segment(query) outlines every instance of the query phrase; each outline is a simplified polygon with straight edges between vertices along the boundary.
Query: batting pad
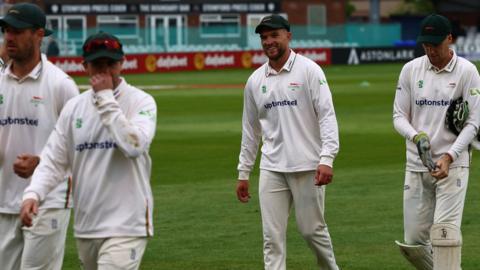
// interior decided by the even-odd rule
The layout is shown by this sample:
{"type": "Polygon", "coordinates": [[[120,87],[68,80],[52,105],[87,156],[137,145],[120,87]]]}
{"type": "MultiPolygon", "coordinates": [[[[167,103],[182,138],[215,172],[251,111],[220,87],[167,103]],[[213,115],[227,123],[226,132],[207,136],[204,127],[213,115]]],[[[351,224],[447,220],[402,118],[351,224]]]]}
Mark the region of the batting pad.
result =
{"type": "Polygon", "coordinates": [[[432,243],[433,248],[433,252],[434,270],[461,270],[461,253],[462,239],[461,232],[459,227],[453,224],[445,223],[439,223],[437,224],[433,224],[430,232],[430,236],[432,243]]]}
{"type": "Polygon", "coordinates": [[[419,245],[408,245],[397,241],[394,242],[399,246],[401,254],[418,270],[433,270],[433,261],[432,250],[431,246],[419,245]]]}

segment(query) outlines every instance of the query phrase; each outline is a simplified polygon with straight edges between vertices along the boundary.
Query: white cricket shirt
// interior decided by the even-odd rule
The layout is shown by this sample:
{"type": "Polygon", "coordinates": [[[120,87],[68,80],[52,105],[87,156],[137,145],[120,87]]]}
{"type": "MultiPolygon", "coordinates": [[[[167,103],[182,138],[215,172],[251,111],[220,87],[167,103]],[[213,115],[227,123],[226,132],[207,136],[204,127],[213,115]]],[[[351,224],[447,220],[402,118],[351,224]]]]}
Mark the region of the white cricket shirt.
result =
{"type": "MultiPolygon", "coordinates": [[[[36,155],[40,154],[57,120],[62,109],[69,99],[78,94],[78,88],[72,79],[60,69],[47,60],[46,56],[42,54],[40,63],[25,77],[20,79],[11,73],[10,64],[0,75],[0,213],[19,214],[23,192],[31,180],[18,177],[13,170],[13,164],[19,154],[27,153],[36,155]]],[[[41,208],[65,208],[69,199],[67,180],[60,185],[48,195],[41,208]]]]}
{"type": "Polygon", "coordinates": [[[325,76],[321,68],[314,62],[303,56],[291,51],[289,59],[278,73],[266,63],[259,68],[249,77],[244,90],[244,103],[242,125],[242,137],[238,168],[240,180],[247,180],[254,165],[260,139],[262,140],[260,169],[281,172],[291,172],[315,170],[319,164],[333,165],[333,161],[339,149],[338,128],[330,90],[325,76]]]}
{"type": "Polygon", "coordinates": [[[476,67],[466,59],[457,56],[452,49],[453,56],[450,62],[441,70],[433,66],[426,55],[415,59],[405,64],[400,74],[394,102],[393,120],[395,129],[406,138],[407,157],[406,170],[423,172],[428,171],[419,158],[418,151],[412,140],[418,132],[422,131],[429,135],[433,160],[437,161],[444,153],[448,153],[452,156],[454,161],[450,167],[469,167],[470,160],[468,146],[477,133],[480,122],[480,78],[476,67]],[[468,101],[470,113],[465,126],[458,137],[446,127],[445,120],[447,110],[451,102],[460,97],[468,101]]]}
{"type": "Polygon", "coordinates": [[[55,128],[42,154],[42,160],[33,176],[31,185],[26,189],[24,198],[34,198],[42,201],[50,190],[58,184],[66,170],[71,168],[73,179],[73,191],[75,222],[74,229],[76,238],[136,237],[153,236],[152,218],[153,200],[150,184],[151,161],[148,151],[156,130],[156,104],[150,95],[128,84],[123,80],[114,91],[106,90],[95,93],[91,90],[85,92],[70,101],[62,112],[55,128]]]}

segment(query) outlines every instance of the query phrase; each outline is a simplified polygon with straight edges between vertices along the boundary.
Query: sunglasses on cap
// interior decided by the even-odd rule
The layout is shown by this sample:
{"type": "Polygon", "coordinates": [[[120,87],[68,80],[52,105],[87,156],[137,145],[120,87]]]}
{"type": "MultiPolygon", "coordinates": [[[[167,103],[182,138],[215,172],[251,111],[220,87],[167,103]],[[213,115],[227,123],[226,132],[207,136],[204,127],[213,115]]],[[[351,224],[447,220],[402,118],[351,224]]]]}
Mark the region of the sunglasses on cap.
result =
{"type": "Polygon", "coordinates": [[[121,45],[117,40],[113,39],[96,39],[89,42],[83,46],[83,50],[88,53],[99,50],[106,50],[117,51],[121,49],[121,45]]]}

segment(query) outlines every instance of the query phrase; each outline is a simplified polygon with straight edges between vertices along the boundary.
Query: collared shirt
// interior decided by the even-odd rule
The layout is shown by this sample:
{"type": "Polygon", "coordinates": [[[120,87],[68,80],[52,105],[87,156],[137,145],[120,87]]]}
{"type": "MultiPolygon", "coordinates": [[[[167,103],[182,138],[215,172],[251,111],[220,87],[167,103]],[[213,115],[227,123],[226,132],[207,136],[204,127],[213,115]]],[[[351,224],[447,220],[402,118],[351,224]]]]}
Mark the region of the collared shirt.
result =
{"type": "Polygon", "coordinates": [[[297,54],[295,52],[291,51],[291,53],[288,58],[286,63],[284,65],[278,72],[267,63],[266,67],[265,68],[265,76],[267,77],[271,75],[278,75],[282,72],[290,72],[296,59],[297,54]]]}
{"type": "Polygon", "coordinates": [[[457,57],[456,53],[452,50],[451,49],[452,55],[453,53],[452,57],[447,65],[441,69],[438,68],[431,63],[427,56],[428,61],[426,61],[426,65],[428,70],[432,70],[434,72],[438,74],[444,71],[447,72],[452,72],[457,62],[458,57],[457,57]]]}
{"type": "Polygon", "coordinates": [[[321,68],[314,62],[303,56],[291,51],[289,58],[278,73],[266,63],[255,71],[247,81],[244,93],[244,104],[242,124],[242,137],[238,168],[239,172],[239,179],[247,180],[254,164],[261,138],[263,143],[261,149],[262,155],[260,165],[262,169],[280,172],[291,172],[315,170],[320,163],[333,167],[333,161],[339,149],[338,128],[330,90],[325,76],[321,68]]]}
{"type": "MultiPolygon", "coordinates": [[[[18,214],[20,210],[22,194],[30,179],[22,179],[13,172],[13,165],[18,155],[25,153],[36,155],[40,154],[50,134],[54,127],[60,113],[69,99],[78,94],[78,89],[74,81],[61,70],[50,62],[42,55],[41,62],[24,78],[19,79],[11,71],[11,63],[0,76],[0,209],[0,213],[18,214]]],[[[50,193],[41,208],[65,208],[68,204],[69,192],[68,184],[65,180],[59,187],[50,193]]]]}
{"type": "Polygon", "coordinates": [[[17,83],[21,83],[28,79],[37,80],[38,78],[41,74],[43,68],[43,64],[41,60],[32,70],[31,72],[22,78],[20,78],[16,75],[13,73],[11,63],[7,65],[7,67],[5,71],[5,74],[15,80],[19,82],[17,83]]]}
{"type": "Polygon", "coordinates": [[[73,197],[75,208],[75,236],[79,238],[142,237],[153,235],[152,213],[153,209],[153,199],[150,184],[151,160],[148,151],[156,130],[156,105],[154,99],[146,93],[128,84],[123,78],[115,90],[103,90],[95,93],[91,90],[86,91],[69,102],[60,116],[55,129],[41,155],[41,161],[34,173],[31,184],[25,191],[24,199],[31,198],[43,201],[50,190],[60,182],[63,174],[71,168],[74,186],[73,197]]]}
{"type": "Polygon", "coordinates": [[[397,87],[394,104],[393,120],[395,128],[400,134],[406,138],[407,154],[407,160],[406,169],[412,171],[428,171],[419,158],[418,151],[412,139],[420,131],[426,132],[430,139],[433,160],[437,161],[443,154],[447,153],[451,155],[454,161],[450,167],[469,167],[469,160],[468,145],[476,135],[480,124],[480,79],[476,67],[466,59],[460,57],[452,50],[453,56],[448,64],[440,70],[432,65],[426,55],[415,59],[407,63],[401,71],[397,87]],[[458,137],[448,129],[445,120],[447,110],[451,102],[461,97],[468,102],[470,113],[464,128],[458,137]]]}

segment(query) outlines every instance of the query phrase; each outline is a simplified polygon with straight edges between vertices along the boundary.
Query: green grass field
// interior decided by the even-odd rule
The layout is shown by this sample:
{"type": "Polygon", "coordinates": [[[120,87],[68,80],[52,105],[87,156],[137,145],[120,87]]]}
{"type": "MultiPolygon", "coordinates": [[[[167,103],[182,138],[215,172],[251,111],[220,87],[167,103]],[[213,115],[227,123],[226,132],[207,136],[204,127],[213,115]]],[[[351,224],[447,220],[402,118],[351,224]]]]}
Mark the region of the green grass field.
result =
{"type": "MultiPolygon", "coordinates": [[[[155,201],[155,235],[150,241],[143,259],[142,269],[184,270],[189,269],[209,270],[234,269],[250,270],[263,269],[262,236],[258,197],[258,164],[251,180],[251,201],[247,204],[240,204],[235,197],[236,172],[241,134],[242,96],[243,89],[188,89],[152,91],[158,106],[158,131],[150,151],[153,160],[152,185],[155,201]]],[[[412,269],[401,256],[393,240],[403,239],[402,199],[405,157],[404,140],[394,131],[392,123],[392,106],[400,64],[357,66],[332,66],[324,69],[332,91],[340,129],[340,152],[334,165],[335,175],[334,182],[327,188],[326,217],[332,237],[337,261],[341,269],[354,270],[412,269]]],[[[475,152],[463,220],[463,270],[479,269],[480,261],[480,225],[479,221],[480,207],[480,165],[475,152]]],[[[193,72],[127,76],[127,80],[134,85],[217,84],[244,84],[251,70],[220,70],[197,73],[193,72]]],[[[292,214],[288,236],[288,269],[297,270],[316,269],[314,258],[298,232],[292,214]]],[[[70,229],[63,269],[79,269],[73,234],[70,229]]],[[[76,78],[81,85],[86,83],[86,78],[76,78]]]]}

